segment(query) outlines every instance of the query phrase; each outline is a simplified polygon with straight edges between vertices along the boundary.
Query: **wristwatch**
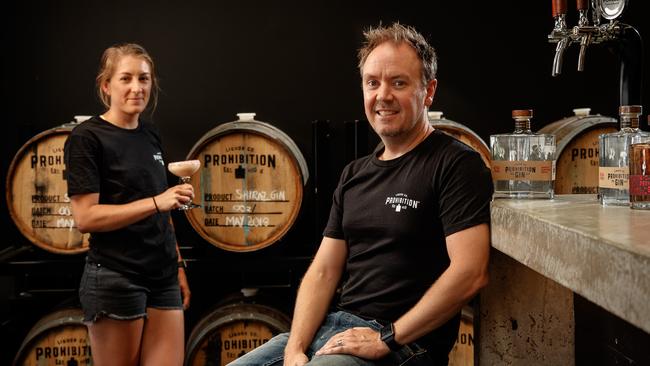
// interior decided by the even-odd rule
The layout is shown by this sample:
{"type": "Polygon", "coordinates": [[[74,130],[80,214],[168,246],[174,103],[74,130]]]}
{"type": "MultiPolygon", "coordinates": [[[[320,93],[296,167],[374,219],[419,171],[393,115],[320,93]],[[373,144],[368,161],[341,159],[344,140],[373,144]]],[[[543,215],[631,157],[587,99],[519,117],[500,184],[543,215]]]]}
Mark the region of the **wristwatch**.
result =
{"type": "Polygon", "coordinates": [[[383,326],[380,330],[380,338],[388,347],[391,351],[395,351],[399,350],[402,346],[395,341],[394,334],[394,327],[393,323],[383,326]]]}

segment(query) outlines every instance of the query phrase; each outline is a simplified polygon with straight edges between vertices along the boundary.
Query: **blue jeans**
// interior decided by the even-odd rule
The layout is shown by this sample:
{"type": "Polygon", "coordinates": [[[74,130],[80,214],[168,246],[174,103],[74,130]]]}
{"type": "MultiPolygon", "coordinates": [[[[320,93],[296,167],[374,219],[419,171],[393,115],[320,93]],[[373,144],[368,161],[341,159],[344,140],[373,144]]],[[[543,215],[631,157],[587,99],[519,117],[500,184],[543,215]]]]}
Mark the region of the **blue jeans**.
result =
{"type": "MultiPolygon", "coordinates": [[[[349,313],[340,311],[329,314],[317,332],[310,346],[305,353],[310,360],[307,365],[318,366],[394,366],[398,365],[413,366],[430,366],[439,364],[434,363],[426,350],[413,343],[409,344],[379,360],[368,360],[350,355],[328,355],[314,356],[315,352],[321,348],[332,336],[353,327],[369,327],[377,330],[382,327],[378,322],[365,320],[349,313]]],[[[228,366],[282,366],[285,348],[289,337],[289,333],[282,333],[261,346],[230,363],[228,366]]],[[[446,366],[446,362],[441,364],[446,366]]]]}

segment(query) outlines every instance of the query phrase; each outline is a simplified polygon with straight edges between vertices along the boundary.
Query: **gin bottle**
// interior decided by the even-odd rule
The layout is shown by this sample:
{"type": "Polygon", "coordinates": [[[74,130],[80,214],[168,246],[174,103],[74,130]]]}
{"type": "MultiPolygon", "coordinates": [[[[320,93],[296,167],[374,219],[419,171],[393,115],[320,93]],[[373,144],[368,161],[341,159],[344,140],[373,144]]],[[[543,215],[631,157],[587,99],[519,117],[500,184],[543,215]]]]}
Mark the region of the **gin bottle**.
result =
{"type": "Polygon", "coordinates": [[[599,135],[599,199],[602,205],[611,205],[628,206],[630,201],[629,198],[629,146],[633,139],[639,139],[650,136],[648,133],[639,129],[639,117],[642,112],[642,106],[638,105],[632,105],[628,106],[620,106],[619,110],[620,118],[620,131],[599,135]]]}
{"type": "Polygon", "coordinates": [[[541,198],[552,199],[554,194],[555,164],[554,158],[555,154],[555,135],[532,133],[531,126],[532,110],[512,110],[512,117],[515,122],[514,132],[507,134],[490,135],[490,143],[492,160],[491,164],[495,191],[494,198],[541,198]]]}
{"type": "MultiPolygon", "coordinates": [[[[632,139],[630,147],[630,161],[629,166],[630,170],[629,183],[630,208],[635,209],[650,210],[650,136],[635,135],[632,139]]],[[[650,123],[650,114],[647,121],[650,123]]]]}

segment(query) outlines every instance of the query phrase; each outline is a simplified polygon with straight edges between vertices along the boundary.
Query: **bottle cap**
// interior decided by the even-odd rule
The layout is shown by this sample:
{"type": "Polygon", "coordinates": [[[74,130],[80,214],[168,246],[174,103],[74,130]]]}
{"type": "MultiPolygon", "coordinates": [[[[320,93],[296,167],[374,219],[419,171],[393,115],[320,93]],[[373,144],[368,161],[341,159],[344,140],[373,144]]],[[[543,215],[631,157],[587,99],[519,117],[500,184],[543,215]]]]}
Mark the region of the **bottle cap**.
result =
{"type": "Polygon", "coordinates": [[[589,116],[590,114],[591,108],[575,108],[577,109],[573,109],[574,115],[577,116],[589,116]]]}
{"type": "Polygon", "coordinates": [[[242,288],[240,291],[244,297],[251,297],[255,296],[258,292],[259,289],[257,288],[242,288]]]}
{"type": "Polygon", "coordinates": [[[244,122],[250,122],[254,121],[254,117],[256,116],[256,113],[237,113],[237,115],[239,118],[238,122],[239,121],[244,122]]]}
{"type": "Polygon", "coordinates": [[[518,109],[516,110],[512,110],[512,117],[525,117],[532,118],[533,114],[533,110],[531,109],[518,109]]]}
{"type": "Polygon", "coordinates": [[[89,115],[76,115],[75,114],[74,119],[76,123],[80,123],[85,121],[91,118],[93,116],[89,115]]]}
{"type": "Polygon", "coordinates": [[[441,111],[428,111],[428,115],[429,119],[441,119],[443,115],[443,112],[441,111]]]}

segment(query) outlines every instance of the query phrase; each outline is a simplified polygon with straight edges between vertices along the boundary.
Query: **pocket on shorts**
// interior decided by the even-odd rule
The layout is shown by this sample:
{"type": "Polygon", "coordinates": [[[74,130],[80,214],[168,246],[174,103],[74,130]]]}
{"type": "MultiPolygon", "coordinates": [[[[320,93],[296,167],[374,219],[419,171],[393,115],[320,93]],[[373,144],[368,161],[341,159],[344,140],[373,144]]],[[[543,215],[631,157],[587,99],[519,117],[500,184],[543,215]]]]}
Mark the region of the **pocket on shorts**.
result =
{"type": "Polygon", "coordinates": [[[80,280],[79,291],[79,296],[85,295],[89,290],[89,285],[92,285],[92,282],[89,283],[89,281],[96,279],[96,274],[97,268],[95,264],[86,263],[82,276],[80,280]]]}

